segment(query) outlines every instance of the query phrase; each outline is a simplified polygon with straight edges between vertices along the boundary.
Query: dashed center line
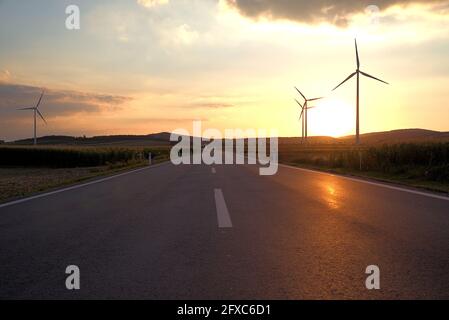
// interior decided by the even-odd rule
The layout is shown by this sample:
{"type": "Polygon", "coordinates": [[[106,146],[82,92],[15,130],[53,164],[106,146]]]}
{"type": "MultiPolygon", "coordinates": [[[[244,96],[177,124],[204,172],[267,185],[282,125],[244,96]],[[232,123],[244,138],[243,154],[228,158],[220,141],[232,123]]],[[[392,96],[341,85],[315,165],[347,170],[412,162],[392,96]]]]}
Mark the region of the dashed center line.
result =
{"type": "Polygon", "coordinates": [[[214,175],[216,173],[216,169],[213,167],[212,166],[211,171],[214,175]]]}
{"type": "Polygon", "coordinates": [[[221,189],[215,189],[215,200],[217,215],[218,223],[218,227],[221,228],[232,228],[232,224],[231,220],[222,191],[221,189]]]}

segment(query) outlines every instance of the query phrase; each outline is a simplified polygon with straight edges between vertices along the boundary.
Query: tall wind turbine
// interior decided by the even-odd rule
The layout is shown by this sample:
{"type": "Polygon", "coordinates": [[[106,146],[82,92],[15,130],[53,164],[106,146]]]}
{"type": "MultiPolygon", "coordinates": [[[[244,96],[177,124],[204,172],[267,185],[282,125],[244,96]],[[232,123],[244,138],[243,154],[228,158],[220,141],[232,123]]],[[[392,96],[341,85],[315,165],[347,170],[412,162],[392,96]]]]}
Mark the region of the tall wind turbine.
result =
{"type": "Polygon", "coordinates": [[[19,110],[33,110],[34,112],[34,145],[37,145],[37,115],[39,115],[46,125],[47,123],[45,119],[41,113],[39,109],[39,106],[42,100],[44,93],[44,89],[35,107],[30,107],[18,109],[19,110]]]}
{"type": "Polygon", "coordinates": [[[319,100],[324,98],[323,97],[308,99],[305,97],[299,89],[295,87],[295,88],[300,94],[303,98],[305,102],[304,103],[304,116],[305,128],[304,132],[305,130],[304,137],[305,135],[305,140],[307,143],[308,133],[308,114],[307,110],[312,108],[314,107],[308,107],[308,102],[319,100]]]}
{"type": "Polygon", "coordinates": [[[359,92],[360,84],[359,86],[360,78],[360,74],[378,81],[388,84],[388,83],[375,77],[368,74],[360,70],[360,63],[358,51],[357,42],[355,38],[356,61],[356,64],[357,68],[355,72],[350,75],[342,82],[336,87],[332,90],[334,91],[344,83],[350,79],[355,75],[357,76],[356,102],[356,144],[360,143],[359,131],[360,127],[359,116],[359,92]]]}

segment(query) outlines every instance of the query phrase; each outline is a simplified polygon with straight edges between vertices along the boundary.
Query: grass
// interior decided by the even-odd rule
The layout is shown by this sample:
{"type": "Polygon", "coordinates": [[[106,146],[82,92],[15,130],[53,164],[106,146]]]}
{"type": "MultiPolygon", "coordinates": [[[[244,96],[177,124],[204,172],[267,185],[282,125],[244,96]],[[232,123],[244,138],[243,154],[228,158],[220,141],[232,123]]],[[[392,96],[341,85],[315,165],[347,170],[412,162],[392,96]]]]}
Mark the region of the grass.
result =
{"type": "MultiPolygon", "coordinates": [[[[151,151],[153,155],[153,165],[162,162],[169,160],[169,147],[151,148],[127,148],[126,154],[134,154],[139,156],[112,162],[106,161],[100,165],[92,166],[78,166],[60,167],[62,164],[56,165],[50,158],[48,166],[32,166],[27,162],[22,162],[28,165],[14,166],[4,166],[0,167],[0,203],[36,194],[41,192],[48,191],[99,177],[111,175],[121,172],[139,168],[148,165],[145,154],[151,151]]],[[[49,155],[48,150],[55,150],[56,153],[61,152],[71,155],[77,155],[86,151],[88,155],[94,152],[102,152],[106,149],[90,148],[47,147],[43,148],[19,148],[22,149],[38,149],[43,150],[44,154],[49,155]],[[77,150],[73,153],[66,150],[77,150]]],[[[111,150],[116,153],[124,148],[111,150]]],[[[24,153],[31,154],[29,150],[25,150],[24,153]]],[[[71,162],[64,162],[64,164],[71,164],[71,162]]],[[[107,152],[110,152],[109,147],[107,152]]]]}
{"type": "Polygon", "coordinates": [[[449,194],[449,184],[421,179],[413,178],[406,174],[389,174],[373,171],[361,171],[353,169],[341,168],[334,168],[300,163],[282,162],[285,164],[293,166],[336,174],[340,175],[358,177],[373,180],[401,185],[441,193],[445,193],[449,194]]]}
{"type": "Polygon", "coordinates": [[[440,192],[449,193],[449,143],[408,143],[377,146],[354,147],[349,146],[345,147],[337,146],[333,148],[329,146],[322,147],[315,145],[303,147],[285,145],[280,147],[280,152],[279,156],[280,162],[296,166],[325,171],[338,174],[349,175],[372,179],[440,192]],[[360,156],[362,160],[360,169],[360,156]]]}

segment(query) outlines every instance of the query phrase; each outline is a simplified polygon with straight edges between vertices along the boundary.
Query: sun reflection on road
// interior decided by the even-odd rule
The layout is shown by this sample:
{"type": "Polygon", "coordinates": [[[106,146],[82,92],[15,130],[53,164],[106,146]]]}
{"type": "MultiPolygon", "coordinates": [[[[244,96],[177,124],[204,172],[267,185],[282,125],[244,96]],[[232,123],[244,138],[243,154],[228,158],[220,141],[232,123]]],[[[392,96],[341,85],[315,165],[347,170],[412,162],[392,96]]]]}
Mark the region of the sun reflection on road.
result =
{"type": "Polygon", "coordinates": [[[326,203],[331,209],[339,209],[341,206],[338,195],[337,187],[335,183],[331,181],[326,181],[324,184],[324,190],[325,188],[324,196],[323,196],[326,203]]]}

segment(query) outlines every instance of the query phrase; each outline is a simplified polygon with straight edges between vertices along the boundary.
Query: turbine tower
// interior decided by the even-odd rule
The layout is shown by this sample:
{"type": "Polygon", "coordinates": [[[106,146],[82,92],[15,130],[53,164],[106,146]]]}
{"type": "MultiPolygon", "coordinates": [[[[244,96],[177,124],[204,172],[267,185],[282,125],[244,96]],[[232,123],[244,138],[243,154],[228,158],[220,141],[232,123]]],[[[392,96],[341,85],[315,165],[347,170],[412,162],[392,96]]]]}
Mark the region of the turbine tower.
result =
{"type": "Polygon", "coordinates": [[[19,110],[33,110],[34,112],[34,145],[37,145],[37,115],[39,115],[46,125],[47,123],[45,119],[41,113],[39,109],[39,106],[42,100],[44,93],[44,89],[35,107],[30,107],[18,109],[19,110]]]}
{"type": "Polygon", "coordinates": [[[307,143],[308,135],[308,112],[307,110],[312,108],[314,107],[308,107],[308,102],[319,100],[324,98],[323,97],[308,99],[307,99],[297,87],[295,87],[296,91],[302,96],[305,102],[304,103],[304,116],[303,114],[305,126],[304,132],[305,140],[307,143]]]}
{"type": "Polygon", "coordinates": [[[299,121],[303,120],[302,121],[302,125],[301,128],[302,130],[301,143],[304,143],[304,135],[305,123],[304,119],[306,118],[302,115],[304,115],[304,107],[299,101],[295,99],[296,103],[300,106],[301,110],[300,117],[299,116],[299,121]]]}
{"type": "Polygon", "coordinates": [[[356,97],[356,145],[360,144],[360,139],[359,135],[360,131],[360,124],[359,117],[360,113],[359,108],[360,78],[360,74],[369,78],[388,84],[388,83],[375,77],[368,74],[360,70],[360,63],[358,51],[357,42],[355,38],[356,63],[356,67],[357,65],[356,71],[350,75],[342,82],[336,87],[332,90],[334,91],[344,83],[350,79],[355,75],[357,76],[356,97]]]}

